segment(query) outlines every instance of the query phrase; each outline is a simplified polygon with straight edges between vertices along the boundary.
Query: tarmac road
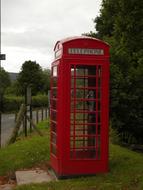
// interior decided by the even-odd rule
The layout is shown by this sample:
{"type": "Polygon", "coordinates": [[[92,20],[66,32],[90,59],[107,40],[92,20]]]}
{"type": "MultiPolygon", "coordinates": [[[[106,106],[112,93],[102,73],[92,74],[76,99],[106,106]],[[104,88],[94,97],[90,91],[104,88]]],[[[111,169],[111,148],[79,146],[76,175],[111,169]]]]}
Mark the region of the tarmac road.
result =
{"type": "Polygon", "coordinates": [[[4,146],[7,141],[12,133],[12,131],[14,127],[15,121],[15,114],[2,114],[2,122],[1,137],[1,145],[4,146]]]}

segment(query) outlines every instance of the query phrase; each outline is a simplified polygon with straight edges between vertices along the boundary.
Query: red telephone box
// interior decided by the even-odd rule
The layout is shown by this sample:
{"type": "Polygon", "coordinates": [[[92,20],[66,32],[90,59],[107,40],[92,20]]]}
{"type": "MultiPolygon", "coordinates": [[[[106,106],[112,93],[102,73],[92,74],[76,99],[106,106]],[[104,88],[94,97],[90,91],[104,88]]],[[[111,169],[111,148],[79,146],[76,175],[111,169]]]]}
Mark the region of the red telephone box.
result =
{"type": "Polygon", "coordinates": [[[102,41],[94,38],[86,37],[74,37],[66,39],[57,42],[54,49],[55,53],[55,59],[52,64],[51,85],[51,93],[50,97],[51,107],[50,111],[51,113],[51,138],[50,145],[51,149],[50,153],[51,165],[53,169],[59,178],[64,177],[82,175],[91,175],[108,171],[108,140],[109,136],[108,132],[109,96],[109,45],[102,41]]]}

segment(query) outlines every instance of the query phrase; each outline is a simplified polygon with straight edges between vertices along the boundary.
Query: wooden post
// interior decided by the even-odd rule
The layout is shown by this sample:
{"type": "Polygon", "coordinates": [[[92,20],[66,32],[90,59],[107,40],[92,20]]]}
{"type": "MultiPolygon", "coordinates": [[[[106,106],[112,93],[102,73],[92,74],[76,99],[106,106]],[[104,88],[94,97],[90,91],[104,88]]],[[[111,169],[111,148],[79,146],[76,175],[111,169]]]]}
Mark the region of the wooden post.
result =
{"type": "MultiPolygon", "coordinates": [[[[30,105],[30,119],[31,121],[33,117],[32,112],[32,105],[30,105]]],[[[30,134],[32,131],[32,124],[30,122],[30,134]]]]}
{"type": "Polygon", "coordinates": [[[25,87],[25,104],[26,106],[25,113],[24,116],[25,114],[24,121],[24,128],[25,138],[27,135],[27,87],[25,87]]]}
{"type": "Polygon", "coordinates": [[[17,119],[17,111],[15,114],[15,123],[17,119]]]}
{"type": "Polygon", "coordinates": [[[45,116],[46,120],[48,115],[47,114],[47,106],[45,109],[45,116]]]}
{"type": "Polygon", "coordinates": [[[24,129],[25,123],[25,119],[23,119],[22,124],[23,130],[23,134],[25,132],[24,129]]]}
{"type": "Polygon", "coordinates": [[[42,116],[41,120],[43,121],[43,108],[42,106],[41,115],[42,115],[41,118],[42,116]]]}
{"type": "Polygon", "coordinates": [[[40,122],[39,121],[39,118],[38,115],[39,117],[38,113],[38,109],[36,109],[36,123],[40,122]]]}
{"type": "Polygon", "coordinates": [[[26,108],[25,104],[22,104],[20,108],[20,111],[18,113],[17,120],[14,128],[11,136],[8,142],[8,144],[14,143],[18,134],[18,132],[20,128],[22,121],[23,121],[26,108]]]}
{"type": "Polygon", "coordinates": [[[27,110],[25,110],[25,112],[24,116],[25,114],[24,118],[25,122],[24,120],[24,129],[25,137],[27,137],[27,117],[26,113],[27,115],[27,110]]]}
{"type": "MultiPolygon", "coordinates": [[[[31,86],[29,83],[26,89],[26,102],[27,108],[30,113],[30,118],[32,121],[32,99],[31,90],[31,86]]],[[[30,122],[30,134],[32,131],[32,126],[30,122]]]]}
{"type": "Polygon", "coordinates": [[[41,136],[43,136],[43,135],[40,131],[36,126],[36,125],[33,121],[33,119],[32,121],[28,115],[27,114],[27,118],[28,120],[31,124],[37,133],[41,136]]]}

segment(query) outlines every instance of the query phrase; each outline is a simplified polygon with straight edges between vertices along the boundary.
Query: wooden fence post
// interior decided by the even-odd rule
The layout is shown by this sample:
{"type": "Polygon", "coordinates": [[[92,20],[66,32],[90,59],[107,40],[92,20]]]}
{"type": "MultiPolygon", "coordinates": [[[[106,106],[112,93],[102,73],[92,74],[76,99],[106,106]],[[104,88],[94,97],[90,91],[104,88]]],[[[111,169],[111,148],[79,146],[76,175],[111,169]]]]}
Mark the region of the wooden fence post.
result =
{"type": "Polygon", "coordinates": [[[42,106],[41,113],[41,119],[43,122],[43,108],[42,106]]]}
{"type": "Polygon", "coordinates": [[[47,120],[47,106],[45,109],[45,117],[47,120]]]}
{"type": "MultiPolygon", "coordinates": [[[[30,106],[30,120],[34,119],[33,118],[32,107],[32,105],[30,105],[30,106]]],[[[30,122],[30,134],[32,131],[32,124],[30,122]]]]}
{"type": "Polygon", "coordinates": [[[15,123],[17,119],[17,111],[15,114],[15,123]]]}
{"type": "Polygon", "coordinates": [[[9,144],[14,143],[18,134],[18,132],[20,128],[22,122],[24,118],[25,111],[26,107],[25,104],[22,104],[20,108],[20,111],[18,112],[17,119],[16,123],[11,136],[7,144],[9,144]]]}
{"type": "Polygon", "coordinates": [[[36,123],[40,122],[39,121],[39,117],[38,112],[40,110],[36,109],[36,123]]]}
{"type": "Polygon", "coordinates": [[[39,129],[38,131],[38,127],[37,129],[35,122],[34,124],[33,119],[32,121],[28,115],[27,114],[27,118],[28,120],[36,131],[40,136],[44,136],[43,135],[40,131],[39,129]]]}

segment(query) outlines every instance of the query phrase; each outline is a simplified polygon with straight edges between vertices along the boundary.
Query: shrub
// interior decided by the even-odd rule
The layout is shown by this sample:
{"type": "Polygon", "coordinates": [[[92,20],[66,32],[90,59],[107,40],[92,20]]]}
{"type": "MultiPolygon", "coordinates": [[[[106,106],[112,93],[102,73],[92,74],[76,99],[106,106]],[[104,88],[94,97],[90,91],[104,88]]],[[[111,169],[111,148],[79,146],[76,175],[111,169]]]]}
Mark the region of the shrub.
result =
{"type": "Polygon", "coordinates": [[[38,96],[33,96],[32,99],[32,106],[35,107],[48,107],[48,96],[44,95],[36,95],[38,96]]]}
{"type": "MultiPolygon", "coordinates": [[[[4,98],[3,107],[3,111],[6,112],[17,112],[19,109],[21,104],[24,103],[24,97],[18,96],[5,96],[4,98]]],[[[48,107],[48,97],[45,95],[36,95],[38,96],[33,96],[32,99],[32,105],[34,108],[39,107],[48,107]]]]}
{"type": "Polygon", "coordinates": [[[24,98],[19,96],[5,96],[4,98],[3,107],[3,111],[6,112],[17,112],[19,110],[20,106],[24,101],[24,98]]]}

